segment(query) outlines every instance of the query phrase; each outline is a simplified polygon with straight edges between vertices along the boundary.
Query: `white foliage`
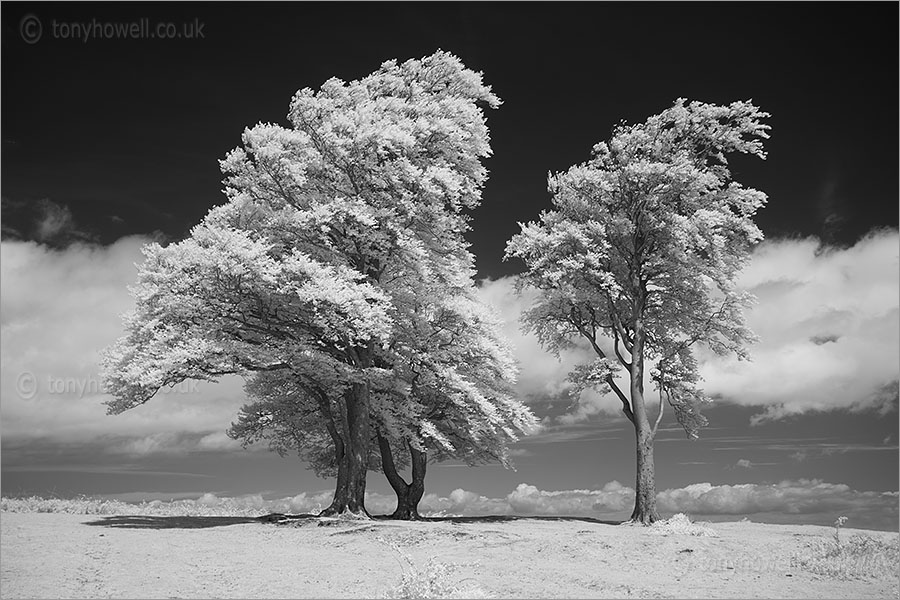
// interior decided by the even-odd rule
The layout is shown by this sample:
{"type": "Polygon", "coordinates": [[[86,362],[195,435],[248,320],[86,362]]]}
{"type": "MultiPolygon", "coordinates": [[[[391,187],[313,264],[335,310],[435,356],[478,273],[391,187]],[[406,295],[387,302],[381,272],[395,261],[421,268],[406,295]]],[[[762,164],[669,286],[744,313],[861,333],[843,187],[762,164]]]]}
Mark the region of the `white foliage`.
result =
{"type": "Polygon", "coordinates": [[[480,161],[491,153],[483,109],[501,104],[479,74],[469,70],[453,55],[441,51],[419,60],[385,62],[378,71],[357,81],[327,80],[319,90],[302,89],[291,99],[289,128],[262,122],[243,131],[242,144],[220,161],[228,202],[212,209],[186,240],[168,246],[148,245],[133,294],[137,308],[126,320],[126,336],[106,352],[103,365],[113,413],[147,402],[160,388],[189,378],[214,379],[229,372],[247,376],[251,400],[230,433],[248,443],[266,439],[275,451],[298,450],[326,473],[329,467],[323,415],[314,409],[323,397],[339,421],[341,395],[352,381],[369,386],[372,419],[393,439],[438,448],[438,456],[458,456],[468,461],[506,459],[506,445],[535,426],[533,414],[510,393],[516,368],[494,317],[474,299],[474,261],[463,235],[469,228],[464,211],[478,206],[487,171],[480,161]]]}
{"type": "MultiPolygon", "coordinates": [[[[769,128],[760,121],[768,116],[747,101],[718,106],[680,99],[670,108],[638,125],[618,125],[609,141],[596,144],[592,160],[548,177],[554,208],[543,213],[538,222],[524,224],[507,246],[507,256],[521,258],[528,268],[519,285],[540,289],[541,295],[524,317],[524,326],[535,332],[545,347],[557,353],[580,337],[595,345],[600,336],[614,337],[622,351],[617,361],[628,367],[636,335],[641,342],[640,355],[656,362],[654,380],[667,394],[690,436],[703,421],[694,415],[697,402],[705,398],[696,388],[699,377],[691,347],[700,344],[719,354],[734,353],[746,359],[745,345],[754,337],[744,325],[742,311],[752,299],[736,290],[734,282],[753,245],[763,238],[752,217],[766,201],[765,194],[732,181],[727,156],[739,153],[766,158],[761,144],[769,128]]],[[[573,372],[575,382],[608,385],[608,363],[602,362],[573,372]]]]}

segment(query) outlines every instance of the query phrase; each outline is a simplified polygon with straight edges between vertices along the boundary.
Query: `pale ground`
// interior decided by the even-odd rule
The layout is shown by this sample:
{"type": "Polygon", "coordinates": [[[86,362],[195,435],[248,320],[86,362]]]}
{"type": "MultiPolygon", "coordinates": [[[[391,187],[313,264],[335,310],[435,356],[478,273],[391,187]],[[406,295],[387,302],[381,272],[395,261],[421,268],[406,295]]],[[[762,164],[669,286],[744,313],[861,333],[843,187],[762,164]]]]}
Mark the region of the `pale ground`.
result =
{"type": "MultiPolygon", "coordinates": [[[[0,517],[0,597],[5,598],[277,598],[380,597],[396,586],[408,567],[392,543],[409,555],[415,565],[424,567],[430,556],[456,568],[449,578],[460,587],[500,598],[592,598],[596,597],[707,598],[898,598],[898,579],[844,581],[803,572],[791,559],[808,541],[826,538],[834,531],[828,527],[771,525],[739,522],[712,524],[719,537],[661,536],[641,527],[619,526],[587,520],[553,520],[531,519],[400,523],[385,521],[338,523],[320,527],[315,519],[284,526],[226,517],[145,517],[3,513],[0,517]]],[[[855,530],[843,529],[842,535],[851,536],[855,530]]],[[[865,532],[879,537],[888,533],[865,532]]]]}

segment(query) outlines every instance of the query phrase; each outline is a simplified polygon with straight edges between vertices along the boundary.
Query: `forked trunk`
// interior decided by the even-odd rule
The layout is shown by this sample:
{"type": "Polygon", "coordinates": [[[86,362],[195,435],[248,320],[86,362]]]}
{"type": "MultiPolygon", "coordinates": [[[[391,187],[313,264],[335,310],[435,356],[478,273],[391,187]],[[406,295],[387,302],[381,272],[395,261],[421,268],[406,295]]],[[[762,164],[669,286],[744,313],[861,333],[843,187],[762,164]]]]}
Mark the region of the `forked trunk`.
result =
{"type": "Polygon", "coordinates": [[[421,518],[417,509],[418,505],[424,494],[425,487],[424,482],[426,474],[427,460],[427,453],[416,449],[409,442],[407,444],[411,457],[412,481],[409,487],[408,504],[412,518],[418,519],[421,518]]]}
{"type": "Polygon", "coordinates": [[[411,455],[412,471],[412,482],[407,484],[396,468],[389,442],[378,431],[377,435],[384,473],[397,497],[397,506],[390,518],[401,520],[417,520],[421,518],[417,510],[417,506],[424,493],[424,483],[426,459],[426,454],[415,449],[411,444],[407,444],[411,455]]]}

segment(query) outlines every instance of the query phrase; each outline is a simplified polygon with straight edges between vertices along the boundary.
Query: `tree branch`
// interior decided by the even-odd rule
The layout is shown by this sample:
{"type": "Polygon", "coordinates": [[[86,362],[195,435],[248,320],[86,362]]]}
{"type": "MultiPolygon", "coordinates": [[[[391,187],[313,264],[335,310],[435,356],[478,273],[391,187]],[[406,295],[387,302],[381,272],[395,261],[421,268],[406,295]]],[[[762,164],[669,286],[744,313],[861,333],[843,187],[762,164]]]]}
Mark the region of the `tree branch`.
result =
{"type": "MultiPolygon", "coordinates": [[[[619,398],[623,406],[623,412],[630,421],[634,424],[634,415],[630,403],[628,399],[615,382],[612,376],[608,375],[605,379],[605,381],[619,398]]],[[[596,354],[601,358],[606,358],[606,355],[601,348],[597,345],[596,340],[593,336],[589,335],[582,325],[573,322],[576,328],[591,344],[596,354]]]]}
{"type": "Polygon", "coordinates": [[[631,363],[625,360],[620,352],[619,347],[620,337],[616,328],[613,326],[614,342],[614,347],[615,353],[620,363],[621,364],[630,371],[631,369],[631,363]]]}
{"type": "Polygon", "coordinates": [[[663,388],[660,384],[659,393],[659,399],[658,412],[657,417],[651,431],[651,437],[655,439],[659,424],[660,424],[664,409],[663,394],[663,388]]]}

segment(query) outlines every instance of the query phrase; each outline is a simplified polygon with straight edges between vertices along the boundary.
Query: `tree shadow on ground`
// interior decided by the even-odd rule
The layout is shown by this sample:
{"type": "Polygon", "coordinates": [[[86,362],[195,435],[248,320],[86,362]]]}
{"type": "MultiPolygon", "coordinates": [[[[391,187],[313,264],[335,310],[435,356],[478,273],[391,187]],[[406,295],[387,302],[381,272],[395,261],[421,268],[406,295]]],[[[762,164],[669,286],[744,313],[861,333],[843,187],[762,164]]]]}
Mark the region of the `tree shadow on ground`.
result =
{"type": "Polygon", "coordinates": [[[485,516],[458,516],[436,517],[424,517],[420,520],[428,522],[449,522],[457,524],[468,523],[493,523],[510,522],[520,520],[563,521],[578,521],[597,524],[610,525],[619,525],[622,521],[614,521],[602,520],[590,517],[572,516],[529,516],[507,515],[489,515],[485,516]]]}
{"type": "MultiPolygon", "coordinates": [[[[520,520],[565,521],[579,521],[589,523],[607,525],[620,525],[621,521],[602,520],[590,517],[572,516],[530,516],[508,515],[460,516],[421,517],[413,520],[404,520],[392,518],[388,513],[383,515],[371,515],[371,520],[397,523],[412,522],[431,522],[435,523],[448,522],[456,524],[471,523],[499,523],[520,520]]],[[[286,514],[274,513],[269,515],[258,517],[258,520],[265,522],[277,522],[282,523],[297,520],[319,519],[318,515],[308,514],[286,514]]]]}
{"type": "Polygon", "coordinates": [[[196,516],[149,516],[127,515],[106,516],[99,520],[86,522],[85,525],[115,528],[146,529],[192,529],[207,528],[250,523],[260,523],[260,518],[248,517],[196,516]]]}
{"type": "MultiPolygon", "coordinates": [[[[95,521],[84,522],[84,525],[131,529],[198,529],[252,523],[274,523],[283,524],[295,521],[319,519],[317,515],[309,514],[287,514],[274,513],[258,517],[194,516],[157,516],[123,515],[107,516],[95,521]]],[[[605,521],[590,517],[566,516],[533,516],[487,515],[485,516],[470,516],[422,517],[416,521],[437,523],[446,522],[455,524],[474,523],[500,523],[521,520],[564,521],[578,521],[606,525],[619,525],[620,521],[605,521]]],[[[372,520],[380,521],[402,523],[407,521],[392,519],[390,515],[373,515],[372,520]]]]}

